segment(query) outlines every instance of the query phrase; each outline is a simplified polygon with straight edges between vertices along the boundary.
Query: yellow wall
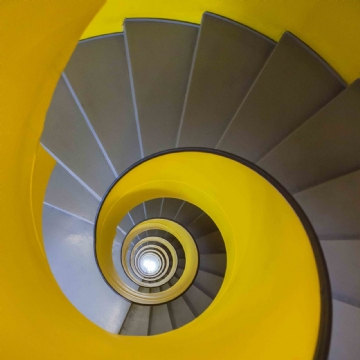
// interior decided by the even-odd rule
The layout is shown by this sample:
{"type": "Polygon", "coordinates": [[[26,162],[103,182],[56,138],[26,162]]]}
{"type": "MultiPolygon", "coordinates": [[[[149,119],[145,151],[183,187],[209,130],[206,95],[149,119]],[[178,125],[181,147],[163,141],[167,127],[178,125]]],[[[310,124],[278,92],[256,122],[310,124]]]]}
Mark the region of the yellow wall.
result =
{"type": "Polygon", "coordinates": [[[139,17],[146,17],[174,19],[196,23],[200,23],[202,12],[209,11],[230,18],[251,27],[273,39],[278,41],[284,31],[290,31],[301,39],[332,65],[347,82],[351,82],[360,76],[360,1],[354,0],[339,1],[335,0],[185,0],[108,0],[107,4],[100,12],[81,37],[86,38],[103,34],[121,31],[124,18],[139,17]]]}
{"type": "Polygon", "coordinates": [[[0,8],[0,197],[0,359],[8,360],[19,359],[45,359],[72,358],[71,352],[76,346],[77,324],[86,322],[66,299],[56,284],[43,252],[36,228],[40,222],[39,202],[43,194],[31,188],[32,176],[37,182],[36,158],[38,154],[39,141],[45,117],[54,89],[62,71],[86,26],[101,6],[103,0],[79,1],[51,0],[53,1],[1,1],[0,8]],[[64,312],[70,317],[64,323],[64,312]]]}
{"type": "MultiPolygon", "coordinates": [[[[130,351],[148,346],[156,348],[164,343],[159,336],[141,339],[130,337],[125,339],[109,334],[86,319],[71,305],[57,286],[44,256],[37,230],[39,219],[38,203],[42,197],[41,192],[31,188],[31,180],[37,181],[36,160],[39,141],[47,108],[57,81],[80,36],[102,3],[102,0],[82,0],[20,1],[1,1],[0,22],[0,150],[0,234],[0,359],[9,359],[122,359],[131,360],[141,358],[130,351]]],[[[126,2],[110,0],[96,20],[84,33],[84,37],[92,36],[120,30],[122,19],[135,16],[162,17],[198,22],[203,11],[208,10],[236,19],[277,40],[285,29],[292,31],[322,55],[350,82],[359,75],[360,51],[358,44],[360,3],[356,1],[341,2],[335,1],[292,1],[228,0],[130,1],[126,2]]],[[[185,346],[176,340],[177,330],[168,335],[168,342],[174,341],[172,359],[184,359],[180,352],[185,346]]],[[[194,332],[193,350],[196,350],[196,337],[202,335],[194,332]]],[[[223,358],[236,359],[236,354],[227,353],[223,358]]],[[[234,336],[232,350],[240,345],[234,336]]]]}
{"type": "Polygon", "coordinates": [[[45,198],[45,194],[49,179],[56,163],[56,162],[45,150],[39,143],[33,166],[33,172],[31,178],[31,182],[29,183],[30,189],[31,200],[33,220],[34,222],[38,240],[41,247],[44,251],[43,245],[42,234],[42,215],[43,203],[45,198]]]}
{"type": "MultiPolygon", "coordinates": [[[[293,359],[312,360],[318,337],[320,317],[320,288],[316,264],[309,239],[295,212],[273,185],[252,170],[237,162],[221,156],[198,152],[178,152],[157,157],[143,163],[128,172],[109,192],[102,206],[97,223],[96,249],[98,262],[106,279],[119,293],[123,290],[118,284],[112,258],[112,245],[117,224],[135,205],[154,198],[173,197],[189,202],[199,207],[214,220],[223,237],[227,252],[227,269],[223,284],[215,300],[205,312],[194,321],[176,331],[164,334],[152,343],[149,352],[156,352],[156,346],[160,346],[165,354],[159,353],[156,358],[160,360],[168,360],[168,354],[175,350],[179,359],[207,359],[286,360],[293,359]],[[186,348],[180,348],[183,343],[187,344],[186,348]]],[[[133,357],[140,360],[142,351],[133,349],[133,357]]],[[[186,266],[184,274],[172,289],[185,279],[186,266]]],[[[187,256],[189,245],[182,243],[187,256]]],[[[165,292],[156,298],[163,300],[165,292]]]]}

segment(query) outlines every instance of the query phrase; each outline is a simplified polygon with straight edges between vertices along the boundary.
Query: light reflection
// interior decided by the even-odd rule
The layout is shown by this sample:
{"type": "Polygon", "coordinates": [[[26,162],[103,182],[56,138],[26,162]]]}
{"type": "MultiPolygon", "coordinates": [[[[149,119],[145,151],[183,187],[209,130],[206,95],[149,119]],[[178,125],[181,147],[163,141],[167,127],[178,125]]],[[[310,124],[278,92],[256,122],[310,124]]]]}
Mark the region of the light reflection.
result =
{"type": "Polygon", "coordinates": [[[159,270],[161,265],[160,262],[159,258],[156,255],[152,254],[147,254],[143,256],[142,256],[140,260],[140,267],[143,272],[143,273],[150,274],[148,275],[154,274],[159,270]]]}

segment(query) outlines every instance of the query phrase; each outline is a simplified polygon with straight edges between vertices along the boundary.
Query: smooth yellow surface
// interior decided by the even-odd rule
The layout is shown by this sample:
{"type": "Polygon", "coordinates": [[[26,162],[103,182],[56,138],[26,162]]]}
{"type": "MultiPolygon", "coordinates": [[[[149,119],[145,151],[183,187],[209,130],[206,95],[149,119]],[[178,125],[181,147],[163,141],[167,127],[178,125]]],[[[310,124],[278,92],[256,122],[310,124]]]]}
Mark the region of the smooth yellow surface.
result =
{"type": "Polygon", "coordinates": [[[360,76],[360,1],[354,0],[346,0],[342,1],[330,0],[224,0],[138,0],[131,1],[120,0],[108,0],[107,4],[100,12],[84,33],[82,38],[122,31],[122,25],[125,18],[140,17],[163,18],[196,23],[200,23],[202,14],[206,11],[212,12],[229,18],[244,24],[260,32],[277,41],[285,31],[290,31],[312,48],[329,63],[347,82],[351,82],[360,76]]]}
{"type": "MultiPolygon", "coordinates": [[[[235,161],[213,154],[194,152],[181,152],[161,156],[147,161],[128,172],[112,189],[103,203],[97,225],[97,251],[99,264],[106,278],[111,282],[111,249],[117,224],[130,209],[140,203],[156,198],[177,198],[191,203],[199,207],[213,219],[221,232],[225,242],[227,253],[227,270],[223,285],[215,300],[203,315],[177,334],[187,345],[194,337],[196,341],[191,349],[194,353],[194,359],[240,358],[249,360],[256,359],[312,359],[317,341],[320,321],[320,290],[317,269],[310,242],[296,214],[280,193],[260,175],[235,161]]],[[[144,231],[145,226],[125,239],[122,257],[124,262],[127,246],[135,236],[144,231]]],[[[158,228],[159,219],[154,219],[155,226],[148,229],[158,228]]],[[[190,351],[183,353],[183,358],[188,358],[190,351]]],[[[163,344],[164,353],[168,353],[167,347],[163,344]]]]}
{"type": "Polygon", "coordinates": [[[55,166],[56,162],[44,149],[39,143],[39,145],[36,154],[35,161],[33,167],[33,171],[32,178],[30,183],[31,199],[31,203],[33,207],[32,212],[38,239],[41,247],[43,250],[44,257],[45,255],[46,257],[43,245],[42,234],[42,212],[46,189],[52,172],[55,166]]]}
{"type": "MultiPolygon", "coordinates": [[[[179,296],[190,286],[194,279],[198,266],[198,254],[196,246],[190,234],[184,227],[173,221],[166,219],[150,219],[142,222],[137,225],[128,233],[123,242],[121,256],[122,264],[126,263],[126,257],[130,244],[136,236],[148,230],[159,230],[167,232],[173,235],[179,241],[183,248],[185,256],[187,260],[182,276],[176,284],[163,292],[146,294],[137,291],[128,286],[119,276],[114,266],[112,259],[112,248],[116,232],[117,225],[121,220],[133,207],[134,202],[137,206],[142,201],[138,202],[139,193],[125,186],[123,180],[115,185],[111,190],[102,206],[97,223],[96,236],[96,248],[97,260],[103,275],[107,281],[119,294],[132,301],[143,304],[154,304],[163,303],[173,299],[179,296]]],[[[161,286],[169,281],[175,273],[177,265],[177,257],[174,252],[173,257],[176,265],[167,277],[159,282],[157,286],[161,286]]],[[[137,284],[136,280],[131,274],[125,266],[124,268],[125,273],[137,284]]]]}
{"type": "MultiPolygon", "coordinates": [[[[79,313],[64,296],[52,275],[42,250],[36,226],[39,222],[38,202],[41,197],[32,192],[31,182],[36,179],[34,171],[40,135],[48,106],[57,81],[81,34],[101,4],[103,0],[82,0],[22,1],[0,2],[0,145],[3,153],[0,159],[0,320],[0,358],[13,360],[84,359],[111,359],[142,360],[149,352],[156,353],[158,360],[168,360],[170,352],[172,360],[225,359],[256,359],[260,360],[309,359],[315,345],[319,312],[319,290],[310,248],[300,223],[282,197],[268,184],[253,174],[248,178],[241,172],[234,174],[237,179],[227,176],[230,185],[244,188],[243,198],[235,213],[245,226],[237,236],[229,226],[233,219],[219,216],[218,207],[212,200],[216,193],[210,195],[207,201],[201,196],[201,203],[218,223],[227,242],[229,268],[221,292],[212,305],[201,317],[180,329],[162,335],[145,338],[115,336],[99,328],[79,313]],[[263,264],[259,267],[254,263],[246,267],[246,259],[251,255],[263,264]],[[282,277],[281,285],[273,281],[279,273],[282,277]],[[237,285],[238,293],[230,286],[234,281],[237,285]],[[254,185],[260,191],[255,194],[251,191],[254,185]],[[281,355],[277,340],[281,337],[281,355]]],[[[283,1],[190,1],[146,1],[119,2],[109,11],[114,2],[110,0],[108,7],[85,34],[96,35],[98,30],[112,32],[125,16],[158,16],[199,22],[203,10],[211,10],[238,20],[255,28],[276,39],[285,28],[290,29],[321,54],[349,81],[357,76],[360,62],[358,42],[359,16],[359,2],[283,1]]]]}
{"type": "MultiPolygon", "coordinates": [[[[104,1],[75,1],[54,0],[50,1],[0,1],[0,8],[0,173],[0,338],[0,360],[80,358],[79,352],[76,357],[72,352],[80,345],[83,349],[90,338],[84,339],[81,346],[77,338],[79,322],[84,325],[88,323],[70,304],[56,284],[42,249],[37,227],[41,219],[39,210],[43,195],[38,192],[37,186],[43,187],[41,183],[32,187],[32,181],[38,181],[39,177],[48,175],[36,170],[39,143],[45,117],[54,89],[62,71],[77,43],[78,38],[104,1]]],[[[93,354],[85,350],[81,351],[90,358],[93,354]]]]}

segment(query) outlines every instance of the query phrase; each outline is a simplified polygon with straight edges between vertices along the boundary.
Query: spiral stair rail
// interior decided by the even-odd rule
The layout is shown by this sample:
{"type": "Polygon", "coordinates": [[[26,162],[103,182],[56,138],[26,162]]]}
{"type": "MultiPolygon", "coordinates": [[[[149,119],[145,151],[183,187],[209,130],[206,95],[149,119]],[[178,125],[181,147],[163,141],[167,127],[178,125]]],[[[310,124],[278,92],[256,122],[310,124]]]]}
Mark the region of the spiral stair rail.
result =
{"type": "Polygon", "coordinates": [[[3,237],[0,267],[2,272],[0,306],[2,317],[1,359],[46,358],[143,359],[150,351],[159,359],[272,359],[357,360],[360,316],[359,249],[360,121],[360,87],[356,43],[344,35],[359,29],[355,2],[343,7],[330,3],[320,21],[323,4],[288,4],[275,0],[261,8],[252,3],[207,4],[211,12],[174,1],[174,12],[156,0],[150,5],[130,4],[119,10],[111,0],[99,11],[101,0],[85,4],[55,1],[45,3],[3,3],[0,15],[6,29],[0,41],[6,51],[1,62],[2,81],[0,85],[4,128],[0,133],[3,148],[14,157],[1,159],[1,182],[8,188],[0,194],[3,237]],[[77,42],[86,25],[98,13],[83,35],[84,41],[77,42]],[[337,18],[340,27],[329,20],[337,18]],[[310,19],[317,14],[316,24],[310,19]]]}

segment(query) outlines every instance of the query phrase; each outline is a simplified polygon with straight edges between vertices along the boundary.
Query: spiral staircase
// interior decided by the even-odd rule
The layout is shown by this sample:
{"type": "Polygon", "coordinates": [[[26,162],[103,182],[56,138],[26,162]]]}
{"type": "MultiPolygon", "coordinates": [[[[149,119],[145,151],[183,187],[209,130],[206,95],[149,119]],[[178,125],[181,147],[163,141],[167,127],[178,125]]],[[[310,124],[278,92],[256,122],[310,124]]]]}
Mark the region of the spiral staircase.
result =
{"type": "MultiPolygon", "coordinates": [[[[39,152],[45,160],[48,153],[56,162],[49,178],[38,179],[46,193],[42,207],[42,224],[36,225],[43,238],[44,252],[56,283],[74,309],[74,339],[85,321],[95,342],[95,333],[104,339],[103,358],[112,358],[112,340],[134,351],[134,359],[141,358],[141,346],[154,349],[167,342],[170,348],[179,340],[173,359],[216,357],[223,353],[226,358],[267,359],[358,359],[360,331],[359,235],[360,129],[360,81],[348,85],[325,60],[292,33],[285,31],[278,43],[244,25],[206,11],[200,24],[152,18],[127,18],[124,23],[124,31],[83,40],[78,43],[58,82],[46,116],[39,152]],[[223,324],[224,334],[217,328],[212,324],[223,324]],[[220,343],[211,343],[216,334],[220,343]],[[197,338],[201,352],[196,353],[197,338]]],[[[100,358],[89,350],[88,358],[100,358]]],[[[121,355],[131,359],[129,349],[121,355]]]]}

